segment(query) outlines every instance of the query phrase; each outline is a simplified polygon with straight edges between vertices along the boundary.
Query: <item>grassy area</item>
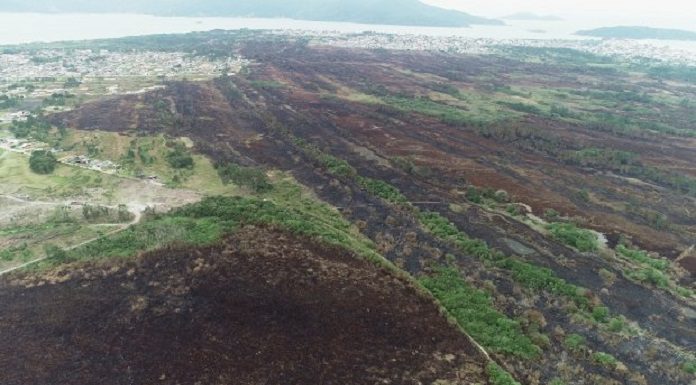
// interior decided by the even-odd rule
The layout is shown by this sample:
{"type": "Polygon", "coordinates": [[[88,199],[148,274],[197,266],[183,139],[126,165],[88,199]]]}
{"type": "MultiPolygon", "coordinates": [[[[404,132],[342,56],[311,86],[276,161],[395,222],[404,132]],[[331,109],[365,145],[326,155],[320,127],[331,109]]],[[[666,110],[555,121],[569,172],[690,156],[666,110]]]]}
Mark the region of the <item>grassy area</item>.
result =
{"type": "Polygon", "coordinates": [[[58,223],[50,219],[41,223],[4,227],[0,232],[0,240],[5,246],[0,252],[0,268],[7,268],[33,260],[44,255],[45,248],[49,245],[57,247],[69,247],[100,236],[104,231],[108,231],[109,227],[97,227],[75,221],[58,223]]]}
{"type": "Polygon", "coordinates": [[[680,286],[677,281],[672,275],[672,263],[666,259],[653,257],[646,251],[630,247],[623,244],[618,244],[615,249],[617,257],[629,263],[631,267],[624,268],[623,272],[626,277],[635,281],[644,283],[668,290],[676,295],[687,298],[692,298],[695,294],[691,289],[680,286]]]}
{"type": "Polygon", "coordinates": [[[583,252],[590,252],[597,251],[599,248],[597,237],[592,231],[579,228],[575,225],[571,223],[566,223],[554,222],[556,223],[551,223],[546,226],[547,229],[555,239],[559,241],[575,248],[583,252]]]}
{"type": "Polygon", "coordinates": [[[0,188],[0,193],[9,194],[22,193],[38,198],[49,197],[59,198],[80,195],[87,189],[99,188],[106,190],[113,190],[119,182],[119,178],[94,171],[78,168],[59,165],[51,175],[39,175],[31,171],[28,157],[21,154],[0,150],[0,188]]]}
{"type": "Polygon", "coordinates": [[[492,362],[487,365],[486,370],[489,380],[491,385],[520,385],[520,383],[514,380],[512,376],[495,362],[492,362]]]}
{"type": "Polygon", "coordinates": [[[288,180],[279,180],[271,192],[255,197],[209,197],[198,203],[192,204],[152,218],[115,235],[104,238],[69,252],[63,260],[54,260],[46,263],[52,264],[78,260],[133,256],[140,251],[152,250],[170,244],[203,245],[213,243],[239,226],[245,224],[269,225],[276,226],[301,234],[320,239],[328,243],[341,246],[353,251],[374,262],[384,265],[389,265],[376,251],[371,241],[361,235],[358,230],[342,218],[337,211],[305,194],[300,187],[288,180]]]}
{"type": "Polygon", "coordinates": [[[218,172],[210,159],[189,149],[190,143],[186,138],[168,138],[163,135],[153,136],[138,136],[99,131],[83,131],[70,129],[68,133],[68,138],[63,142],[62,147],[74,154],[87,155],[96,159],[109,160],[121,165],[123,175],[135,177],[156,176],[158,180],[172,187],[188,189],[210,195],[235,194],[239,192],[236,186],[224,183],[219,176],[218,172]],[[192,158],[192,166],[180,168],[173,167],[170,161],[171,155],[177,149],[192,158]]]}
{"type": "Polygon", "coordinates": [[[468,333],[489,352],[513,355],[521,358],[530,359],[539,356],[540,349],[523,333],[519,323],[508,318],[494,308],[491,298],[486,292],[472,288],[464,281],[461,274],[455,267],[440,267],[433,274],[420,279],[421,284],[428,289],[468,333]]]}

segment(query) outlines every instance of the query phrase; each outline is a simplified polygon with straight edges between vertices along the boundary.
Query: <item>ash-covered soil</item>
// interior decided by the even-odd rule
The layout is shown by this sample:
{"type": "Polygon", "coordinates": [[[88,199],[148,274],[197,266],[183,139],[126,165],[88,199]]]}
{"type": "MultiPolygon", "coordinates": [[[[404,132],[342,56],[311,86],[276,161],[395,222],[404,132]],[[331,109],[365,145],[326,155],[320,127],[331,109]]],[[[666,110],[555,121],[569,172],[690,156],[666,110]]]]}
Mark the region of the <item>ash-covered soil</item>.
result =
{"type": "Polygon", "coordinates": [[[133,260],[94,264],[70,265],[55,271],[6,277],[0,281],[0,370],[3,385],[90,384],[415,384],[446,380],[453,384],[483,383],[485,361],[474,346],[440,314],[436,306],[403,280],[343,250],[327,246],[278,231],[251,227],[244,229],[218,246],[194,249],[169,249],[145,254],[133,260]]]}

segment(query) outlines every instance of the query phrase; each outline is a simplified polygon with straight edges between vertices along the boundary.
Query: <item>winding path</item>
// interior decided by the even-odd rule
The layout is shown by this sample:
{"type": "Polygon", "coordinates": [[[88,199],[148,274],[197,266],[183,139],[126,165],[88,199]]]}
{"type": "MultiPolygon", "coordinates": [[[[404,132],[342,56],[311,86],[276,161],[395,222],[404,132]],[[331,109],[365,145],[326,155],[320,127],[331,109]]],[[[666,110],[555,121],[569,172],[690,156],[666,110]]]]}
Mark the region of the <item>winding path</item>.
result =
{"type": "MultiPolygon", "coordinates": [[[[111,224],[114,225],[119,225],[119,228],[104,234],[98,237],[90,239],[63,249],[65,251],[70,251],[103,238],[123,231],[140,222],[142,215],[141,204],[136,207],[134,205],[128,207],[130,213],[134,215],[134,219],[130,222],[125,224],[111,224]]],[[[31,201],[9,195],[0,195],[0,197],[20,203],[36,205],[47,205],[54,206],[65,205],[67,202],[53,202],[31,201]]],[[[0,271],[0,276],[16,271],[45,260],[49,258],[48,256],[43,256],[43,257],[0,271]]],[[[116,206],[102,206],[105,207],[112,208],[116,208],[116,206]]],[[[83,202],[77,202],[81,204],[86,204],[83,202]]],[[[108,224],[99,224],[102,225],[110,225],[108,224]]]]}

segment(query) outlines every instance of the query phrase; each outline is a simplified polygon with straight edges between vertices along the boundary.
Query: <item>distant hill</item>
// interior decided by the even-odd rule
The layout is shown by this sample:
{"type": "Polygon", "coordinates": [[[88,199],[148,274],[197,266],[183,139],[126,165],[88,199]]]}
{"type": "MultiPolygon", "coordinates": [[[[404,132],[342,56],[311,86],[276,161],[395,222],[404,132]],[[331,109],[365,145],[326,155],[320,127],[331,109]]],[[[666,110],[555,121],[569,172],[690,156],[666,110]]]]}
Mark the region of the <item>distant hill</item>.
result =
{"type": "Polygon", "coordinates": [[[607,38],[642,39],[677,40],[681,40],[696,41],[696,32],[676,29],[668,29],[639,26],[619,26],[615,27],[607,27],[588,30],[577,31],[575,35],[589,36],[607,38]]]}
{"type": "Polygon", "coordinates": [[[541,21],[562,21],[563,19],[557,16],[553,15],[540,15],[532,13],[526,12],[521,12],[513,14],[503,17],[503,19],[510,20],[520,20],[541,21]]]}
{"type": "Polygon", "coordinates": [[[307,20],[351,22],[375,24],[454,27],[464,27],[473,24],[504,24],[499,21],[478,17],[462,12],[440,8],[424,4],[417,0],[307,0],[297,1],[275,0],[258,1],[252,0],[202,0],[198,1],[180,0],[123,0],[116,2],[109,2],[86,0],[3,0],[0,4],[0,12],[38,12],[61,13],[65,12],[96,13],[139,13],[163,16],[228,16],[273,18],[280,17],[307,20]]]}

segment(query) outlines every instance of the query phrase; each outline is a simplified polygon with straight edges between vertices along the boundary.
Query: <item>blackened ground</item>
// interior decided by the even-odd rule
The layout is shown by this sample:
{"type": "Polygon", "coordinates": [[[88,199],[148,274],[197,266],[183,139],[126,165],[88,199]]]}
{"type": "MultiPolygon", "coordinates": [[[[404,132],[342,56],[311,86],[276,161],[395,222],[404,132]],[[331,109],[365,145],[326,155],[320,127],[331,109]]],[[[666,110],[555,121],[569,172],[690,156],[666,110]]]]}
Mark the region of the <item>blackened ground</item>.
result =
{"type": "Polygon", "coordinates": [[[274,230],[247,228],[218,246],[202,249],[167,249],[147,254],[132,261],[98,265],[68,266],[59,271],[6,278],[0,282],[0,370],[3,385],[90,384],[401,384],[432,383],[440,378],[457,384],[482,383],[484,361],[467,339],[444,319],[434,304],[417,293],[408,283],[340,249],[328,247],[274,230]]]}

